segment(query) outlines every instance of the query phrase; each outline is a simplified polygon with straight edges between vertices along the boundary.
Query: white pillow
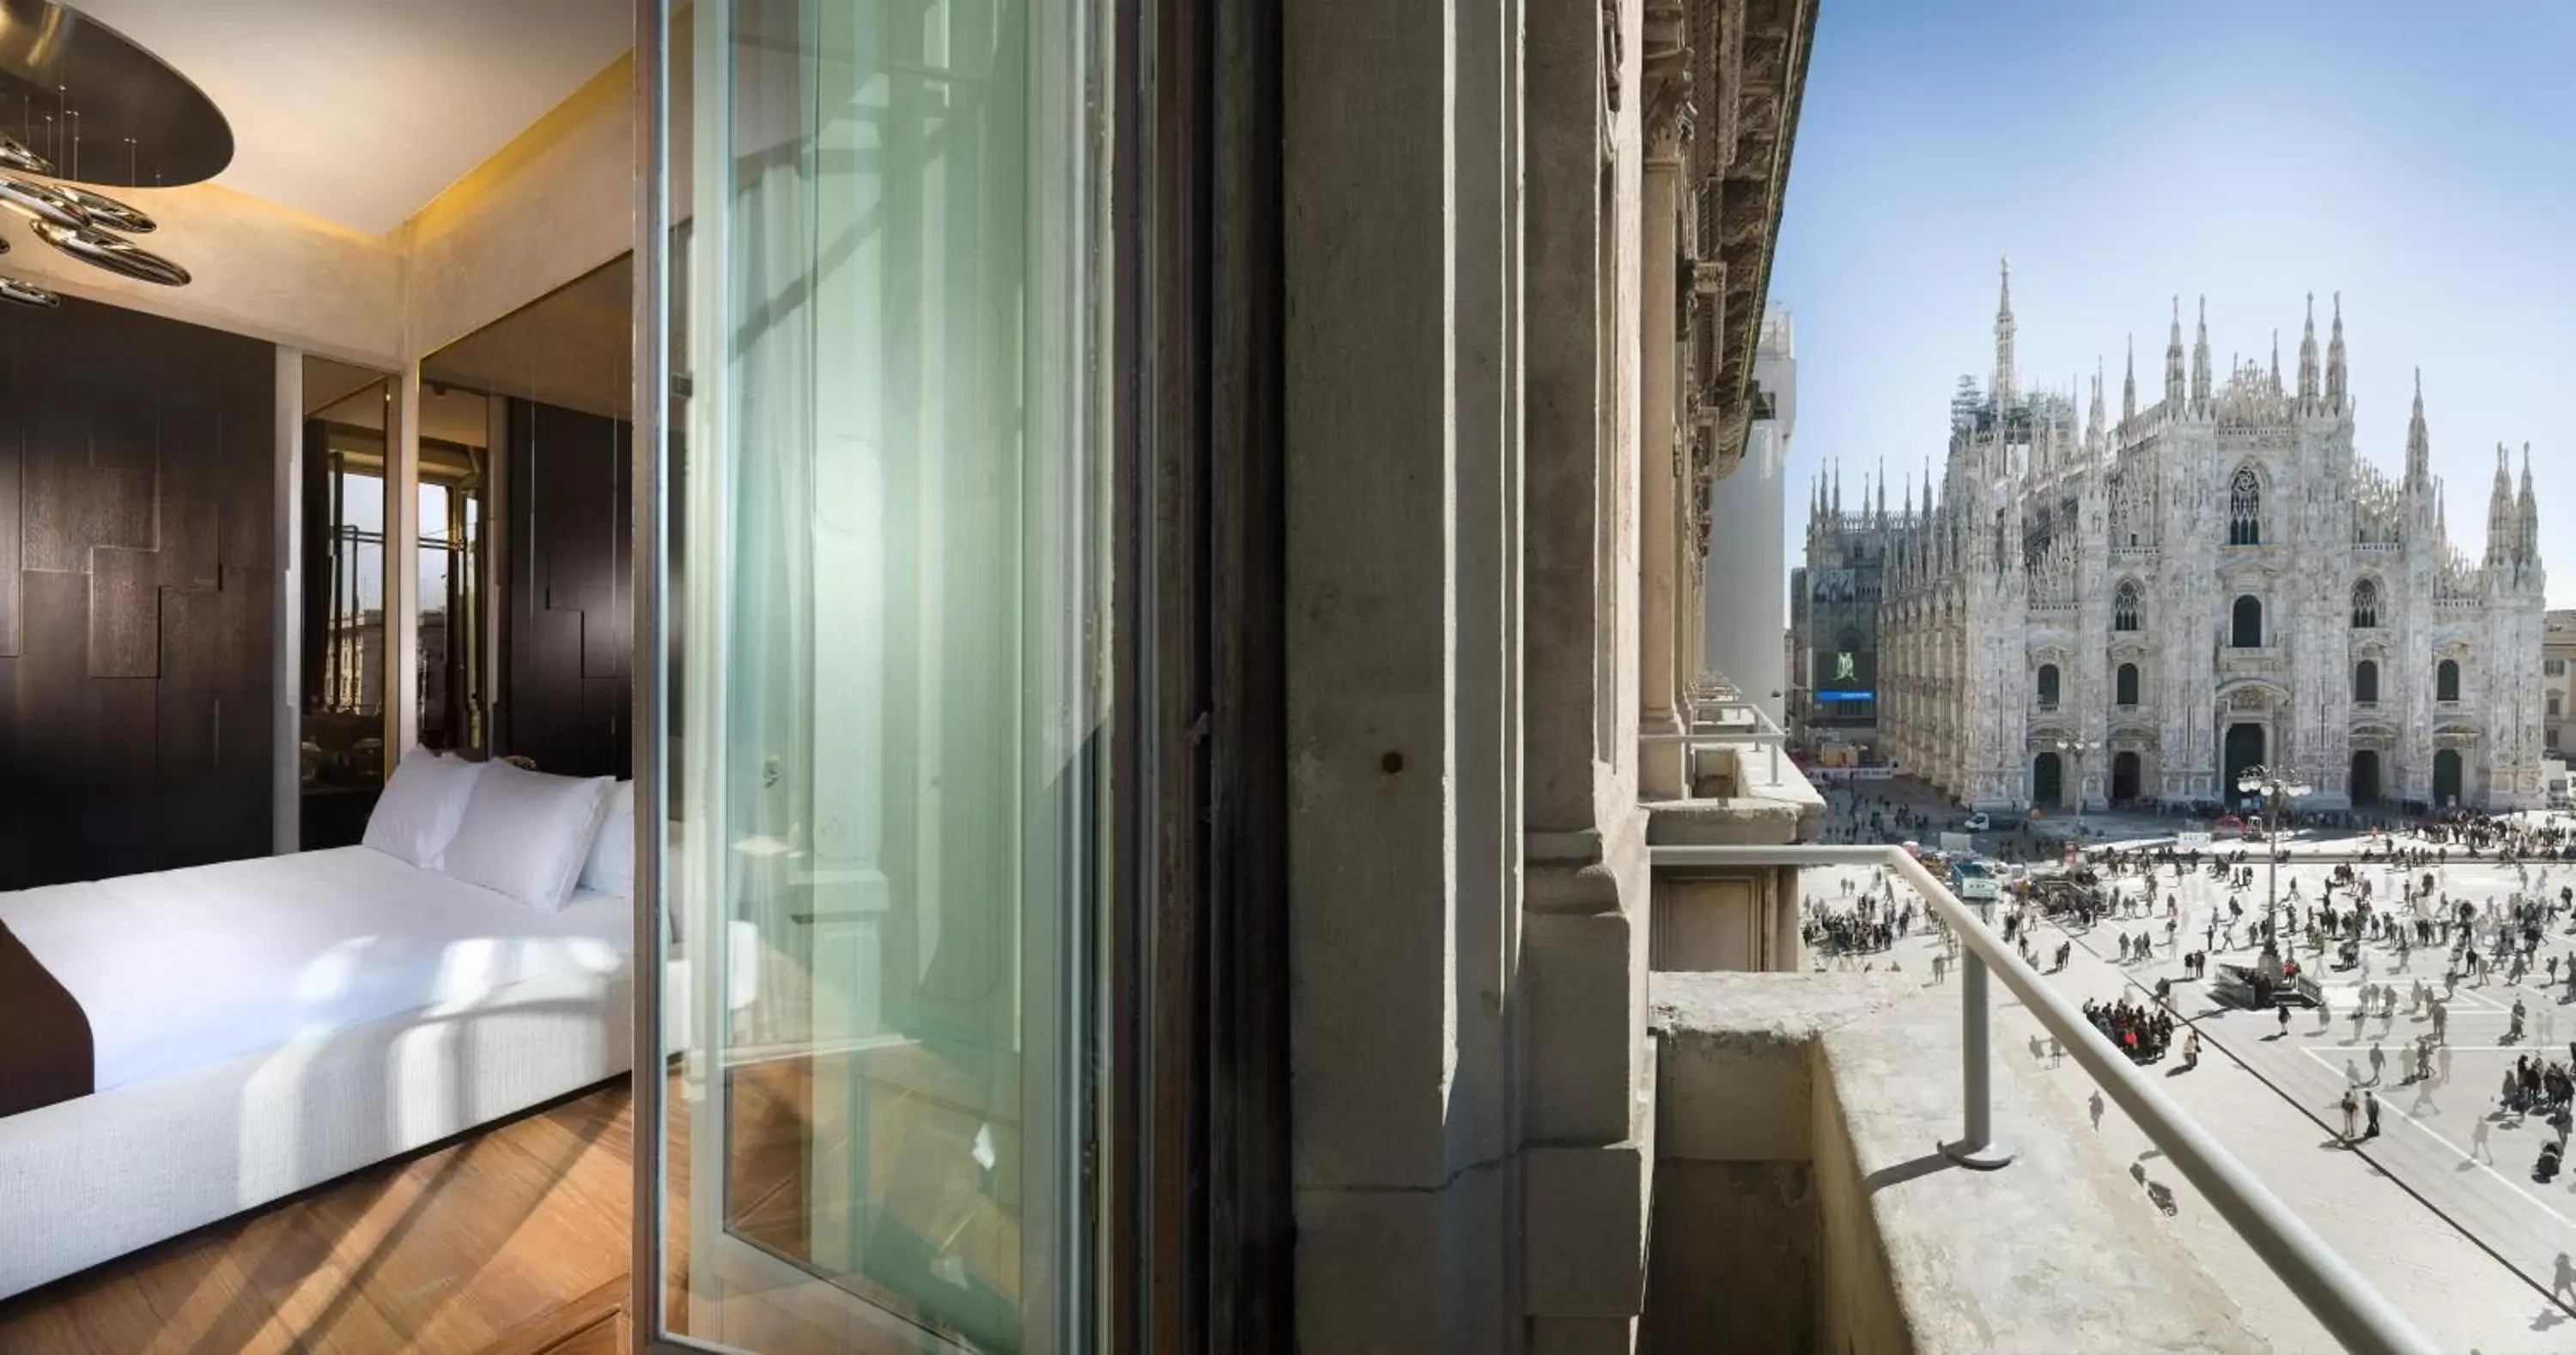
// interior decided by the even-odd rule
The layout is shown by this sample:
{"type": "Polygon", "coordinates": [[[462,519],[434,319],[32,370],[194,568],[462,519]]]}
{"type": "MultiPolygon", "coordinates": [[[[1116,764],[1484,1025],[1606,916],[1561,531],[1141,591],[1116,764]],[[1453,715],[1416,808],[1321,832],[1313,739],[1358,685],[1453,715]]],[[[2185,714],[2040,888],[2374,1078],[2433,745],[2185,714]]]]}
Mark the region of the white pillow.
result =
{"type": "Polygon", "coordinates": [[[421,868],[437,868],[457,829],[484,764],[446,758],[416,746],[402,758],[371,813],[361,844],[421,868]]]}
{"type": "Polygon", "coordinates": [[[571,778],[532,772],[504,762],[485,763],[439,869],[453,878],[494,890],[543,909],[559,909],[575,887],[598,825],[600,808],[612,785],[611,778],[571,778]]]}
{"type": "Polygon", "coordinates": [[[629,898],[633,896],[635,869],[634,806],[634,782],[621,779],[606,798],[600,825],[579,879],[580,889],[629,898]]]}

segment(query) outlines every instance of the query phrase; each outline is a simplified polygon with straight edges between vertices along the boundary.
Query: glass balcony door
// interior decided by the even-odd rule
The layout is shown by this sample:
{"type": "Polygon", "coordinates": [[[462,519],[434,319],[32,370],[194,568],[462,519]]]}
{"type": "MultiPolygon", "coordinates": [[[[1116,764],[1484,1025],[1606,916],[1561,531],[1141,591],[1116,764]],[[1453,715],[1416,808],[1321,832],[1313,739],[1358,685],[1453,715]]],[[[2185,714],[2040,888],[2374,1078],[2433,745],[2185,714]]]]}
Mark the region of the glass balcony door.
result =
{"type": "Polygon", "coordinates": [[[1092,421],[1091,160],[1087,6],[1055,0],[699,0],[670,31],[673,396],[664,447],[663,634],[641,644],[672,657],[648,781],[662,777],[662,901],[669,928],[637,954],[666,1016],[658,1058],[639,1050],[639,1078],[658,1075],[660,1114],[637,1123],[662,1144],[651,1214],[660,1219],[659,1340],[755,1350],[1043,1352],[1081,1348],[1091,1106],[1092,957],[1100,888],[1104,497],[1092,421]]]}

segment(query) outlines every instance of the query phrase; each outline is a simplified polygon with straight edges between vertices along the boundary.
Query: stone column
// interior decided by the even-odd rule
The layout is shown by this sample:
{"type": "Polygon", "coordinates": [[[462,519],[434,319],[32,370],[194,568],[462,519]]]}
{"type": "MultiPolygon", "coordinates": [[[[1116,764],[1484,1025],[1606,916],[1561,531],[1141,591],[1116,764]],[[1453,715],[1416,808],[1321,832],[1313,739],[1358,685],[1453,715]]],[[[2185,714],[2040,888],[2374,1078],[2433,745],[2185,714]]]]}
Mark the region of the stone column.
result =
{"type": "Polygon", "coordinates": [[[1315,1350],[1470,1355],[1515,1351],[1519,1252],[1515,1045],[1508,1027],[1524,981],[1515,969],[1518,685],[1519,195],[1517,7],[1508,0],[1313,0],[1287,10],[1282,29],[1288,669],[1290,1001],[1296,1329],[1315,1350]]]}
{"type": "MultiPolygon", "coordinates": [[[[1684,7],[1669,0],[1649,4],[1645,12],[1641,251],[1641,436],[1639,729],[1641,736],[1681,732],[1676,700],[1684,487],[1688,482],[1679,447],[1677,267],[1680,191],[1690,112],[1684,7]]],[[[1640,756],[1639,791],[1643,798],[1678,798],[1685,793],[1682,746],[1668,743],[1643,746],[1640,756]]]]}

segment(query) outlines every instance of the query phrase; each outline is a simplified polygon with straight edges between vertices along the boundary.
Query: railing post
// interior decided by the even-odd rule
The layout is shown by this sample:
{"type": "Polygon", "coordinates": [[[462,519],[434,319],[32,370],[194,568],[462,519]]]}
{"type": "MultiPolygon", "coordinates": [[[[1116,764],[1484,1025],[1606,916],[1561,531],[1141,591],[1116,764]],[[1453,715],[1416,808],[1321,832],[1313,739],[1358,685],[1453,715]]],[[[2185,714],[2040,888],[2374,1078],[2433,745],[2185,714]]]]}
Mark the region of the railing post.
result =
{"type": "Polygon", "coordinates": [[[1971,948],[1963,946],[1962,1021],[1964,1132],[1960,1142],[1943,1147],[1944,1155],[1963,1166],[1980,1170],[1995,1170],[2011,1163],[2014,1152],[1994,1140],[1991,1124],[1991,1062],[1989,974],[1985,961],[1971,948]]]}

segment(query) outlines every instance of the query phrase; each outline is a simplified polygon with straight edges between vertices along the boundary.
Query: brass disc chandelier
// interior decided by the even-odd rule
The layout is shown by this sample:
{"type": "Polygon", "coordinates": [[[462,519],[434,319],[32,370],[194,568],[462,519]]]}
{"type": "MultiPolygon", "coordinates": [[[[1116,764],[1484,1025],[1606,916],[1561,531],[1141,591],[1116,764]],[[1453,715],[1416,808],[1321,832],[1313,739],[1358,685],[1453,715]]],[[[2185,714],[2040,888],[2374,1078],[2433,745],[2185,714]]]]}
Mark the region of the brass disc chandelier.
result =
{"type": "MultiPolygon", "coordinates": [[[[229,123],[201,90],[139,45],[58,0],[0,0],[0,210],[22,219],[36,239],[72,259],[129,278],[172,287],[192,280],[184,266],[134,244],[129,236],[151,233],[157,225],[147,213],[97,189],[129,187],[172,187],[201,181],[221,172],[233,156],[229,123]]],[[[45,287],[0,275],[0,300],[37,307],[57,306],[60,298],[45,287]]]]}

